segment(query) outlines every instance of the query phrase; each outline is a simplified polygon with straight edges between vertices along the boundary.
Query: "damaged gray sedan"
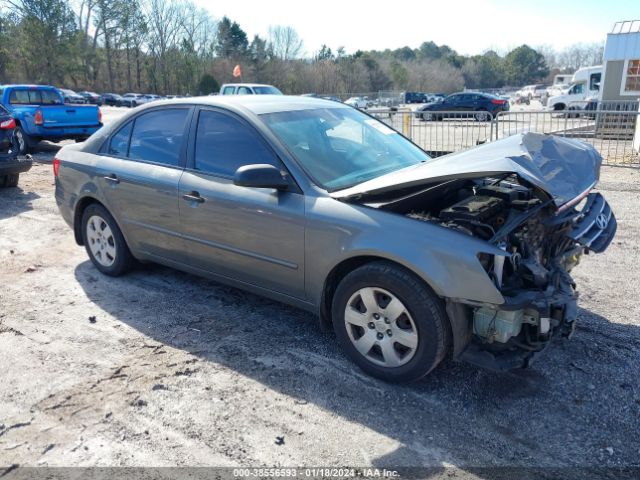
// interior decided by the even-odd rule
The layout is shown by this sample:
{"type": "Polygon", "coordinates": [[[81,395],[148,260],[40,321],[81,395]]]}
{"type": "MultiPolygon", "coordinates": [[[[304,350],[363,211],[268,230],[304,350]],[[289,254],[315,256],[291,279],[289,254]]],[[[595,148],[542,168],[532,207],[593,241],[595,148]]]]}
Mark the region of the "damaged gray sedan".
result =
{"type": "Polygon", "coordinates": [[[97,269],[108,275],[122,275],[138,261],[161,263],[242,288],[318,313],[322,327],[333,328],[345,352],[367,373],[389,381],[413,381],[429,373],[447,355],[493,369],[523,368],[556,337],[569,336],[575,327],[577,294],[570,273],[584,252],[604,252],[616,233],[616,220],[603,196],[592,191],[598,179],[601,157],[591,146],[573,140],[534,134],[518,135],[456,154],[434,159],[386,125],[354,109],[328,101],[302,97],[193,98],[149,105],[134,111],[81,144],[64,147],[54,161],[56,199],[62,214],[97,269]]]}

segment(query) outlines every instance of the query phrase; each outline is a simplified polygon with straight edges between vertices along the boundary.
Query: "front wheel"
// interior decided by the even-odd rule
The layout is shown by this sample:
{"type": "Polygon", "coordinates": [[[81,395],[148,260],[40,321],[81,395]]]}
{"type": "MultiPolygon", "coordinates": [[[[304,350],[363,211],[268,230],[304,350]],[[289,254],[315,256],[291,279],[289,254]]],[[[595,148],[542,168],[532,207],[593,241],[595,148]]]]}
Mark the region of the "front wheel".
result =
{"type": "Polygon", "coordinates": [[[132,267],[134,260],[119,227],[109,212],[99,204],[91,204],[84,210],[82,218],[82,227],[83,243],[92,262],[100,272],[110,276],[118,276],[124,274],[132,267]]]}
{"type": "Polygon", "coordinates": [[[425,121],[430,121],[434,120],[434,116],[432,113],[426,112],[422,114],[422,119],[425,121]]]}
{"type": "Polygon", "coordinates": [[[475,113],[474,117],[476,121],[481,122],[485,122],[488,120],[489,116],[488,112],[483,111],[479,111],[475,113]]]}
{"type": "Polygon", "coordinates": [[[339,342],[350,358],[367,373],[383,380],[397,382],[408,382],[417,380],[429,373],[445,356],[449,339],[449,325],[440,300],[418,277],[396,265],[382,261],[368,264],[358,268],[346,276],[339,285],[334,296],[332,308],[332,321],[339,342]]]}

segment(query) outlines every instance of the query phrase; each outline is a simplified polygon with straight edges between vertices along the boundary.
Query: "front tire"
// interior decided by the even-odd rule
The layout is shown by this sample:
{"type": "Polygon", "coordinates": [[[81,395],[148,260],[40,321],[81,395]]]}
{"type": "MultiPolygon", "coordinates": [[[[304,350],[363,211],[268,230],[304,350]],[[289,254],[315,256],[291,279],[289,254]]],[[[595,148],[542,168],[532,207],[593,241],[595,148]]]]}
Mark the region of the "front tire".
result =
{"type": "Polygon", "coordinates": [[[349,357],[366,373],[386,381],[399,382],[409,382],[417,380],[428,374],[444,358],[449,342],[449,324],[440,300],[423,281],[411,273],[389,262],[379,261],[357,268],[342,280],[335,293],[332,306],[332,321],[339,342],[349,357]]]}
{"type": "Polygon", "coordinates": [[[134,260],[119,227],[111,215],[103,206],[96,204],[91,204],[84,210],[82,218],[82,236],[84,245],[88,255],[95,267],[104,274],[111,276],[120,276],[132,268],[134,260]]]}
{"type": "Polygon", "coordinates": [[[477,111],[474,116],[475,120],[479,122],[484,122],[488,121],[489,117],[489,113],[485,111],[477,111]]]}

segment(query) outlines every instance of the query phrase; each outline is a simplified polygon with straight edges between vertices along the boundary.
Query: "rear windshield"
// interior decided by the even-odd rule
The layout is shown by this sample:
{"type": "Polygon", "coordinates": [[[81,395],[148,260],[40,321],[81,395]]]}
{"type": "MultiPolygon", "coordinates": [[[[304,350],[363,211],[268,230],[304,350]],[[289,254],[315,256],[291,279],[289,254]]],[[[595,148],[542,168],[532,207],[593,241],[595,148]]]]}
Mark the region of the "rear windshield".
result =
{"type": "Polygon", "coordinates": [[[11,91],[9,102],[11,104],[38,105],[63,105],[63,99],[57,91],[51,89],[35,90],[37,89],[29,90],[25,89],[23,90],[17,89],[11,91]]]}
{"type": "Polygon", "coordinates": [[[276,88],[271,86],[257,86],[253,87],[253,91],[254,90],[256,94],[265,95],[282,95],[282,92],[276,88]]]}

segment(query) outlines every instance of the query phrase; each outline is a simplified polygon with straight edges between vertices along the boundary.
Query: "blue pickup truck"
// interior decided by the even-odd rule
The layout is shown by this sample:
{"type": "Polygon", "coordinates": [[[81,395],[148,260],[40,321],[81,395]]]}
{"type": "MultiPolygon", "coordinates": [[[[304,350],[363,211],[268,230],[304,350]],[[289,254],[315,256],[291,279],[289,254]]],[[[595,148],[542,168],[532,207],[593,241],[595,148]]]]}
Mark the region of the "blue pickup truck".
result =
{"type": "Polygon", "coordinates": [[[6,108],[16,121],[15,137],[20,155],[24,155],[40,141],[45,140],[56,142],[66,139],[74,139],[79,142],[87,138],[102,126],[100,108],[95,105],[65,105],[63,97],[59,90],[52,86],[32,85],[1,85],[0,90],[0,104],[6,108]]]}

